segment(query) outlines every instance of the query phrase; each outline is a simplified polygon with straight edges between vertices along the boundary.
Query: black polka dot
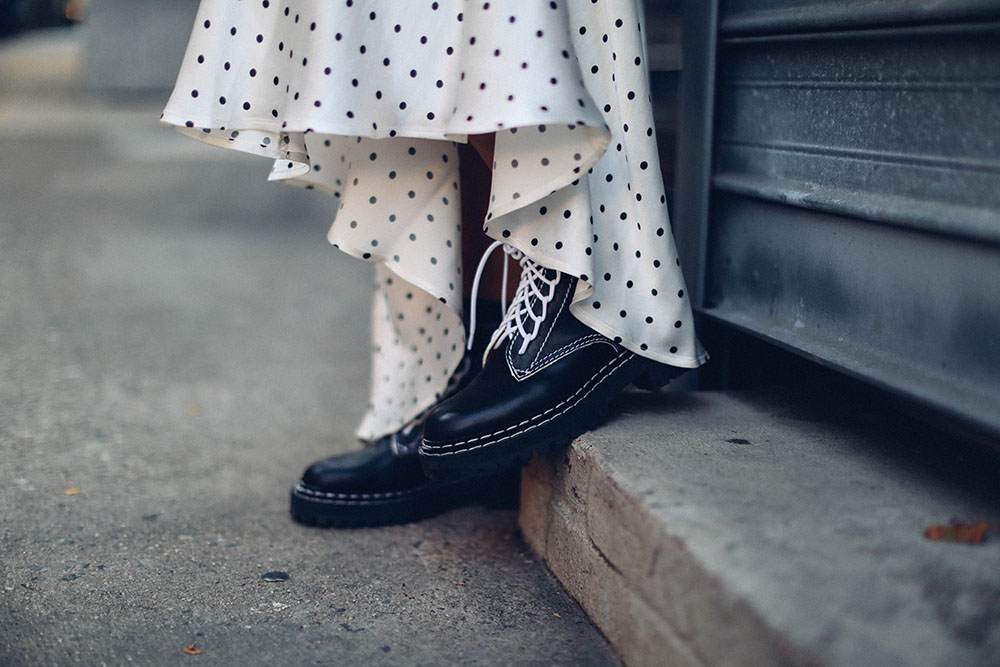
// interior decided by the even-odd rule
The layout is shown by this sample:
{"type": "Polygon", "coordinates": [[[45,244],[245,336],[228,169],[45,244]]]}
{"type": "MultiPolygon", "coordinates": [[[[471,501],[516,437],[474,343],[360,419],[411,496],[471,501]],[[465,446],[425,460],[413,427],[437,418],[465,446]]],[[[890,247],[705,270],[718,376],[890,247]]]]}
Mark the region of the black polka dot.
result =
{"type": "MultiPolygon", "coordinates": [[[[321,19],[307,3],[282,3],[286,20],[246,23],[240,18],[229,29],[204,20],[205,30],[196,32],[182,90],[193,110],[181,112],[199,118],[206,134],[244,129],[217,130],[232,121],[201,120],[204,114],[233,112],[228,103],[270,111],[274,130],[255,127],[253,143],[281,156],[280,172],[307,163],[315,184],[355,212],[359,200],[369,213],[333,226],[335,235],[361,235],[333,241],[339,247],[385,249],[396,239],[409,237],[406,253],[361,256],[446,276],[439,288],[452,295],[462,267],[454,265],[462,222],[439,188],[459,191],[451,149],[423,151],[432,139],[408,140],[402,147],[372,139],[329,134],[316,141],[312,129],[335,126],[335,118],[361,119],[372,136],[395,138],[401,125],[419,119],[431,136],[459,120],[471,132],[499,131],[495,157],[509,175],[492,204],[521,202],[537,215],[523,226],[495,227],[489,234],[533,248],[550,248],[585,283],[593,274],[592,316],[613,339],[654,356],[692,349],[680,273],[663,255],[670,245],[666,203],[655,151],[655,129],[647,119],[649,96],[642,69],[615,70],[614,62],[644,67],[639,28],[605,9],[581,13],[572,26],[575,51],[559,28],[566,15],[564,4],[552,1],[553,23],[537,12],[530,21],[508,11],[497,16],[508,36],[502,42],[476,30],[498,7],[492,2],[464,3],[449,19],[470,28],[456,43],[443,28],[423,35],[411,29],[409,13],[389,2],[377,7],[333,0],[321,19]],[[595,174],[593,169],[595,133],[581,131],[592,125],[609,136],[613,150],[595,174]],[[289,109],[251,87],[258,73],[272,82],[271,95],[282,84],[289,109]],[[320,39],[329,17],[350,17],[351,31],[333,32],[325,47],[320,39]],[[486,62],[495,68],[510,67],[512,79],[474,75],[469,63],[486,62]],[[269,55],[288,54],[287,75],[280,75],[271,61],[252,54],[266,41],[269,55]],[[579,220],[577,203],[564,195],[579,187],[588,215],[579,220]],[[542,123],[526,127],[522,119],[551,117],[551,141],[542,123]],[[335,97],[345,106],[329,109],[330,91],[345,90],[355,94],[335,97]],[[441,67],[441,56],[461,58],[463,67],[441,67]],[[608,49],[609,34],[628,23],[608,49]],[[677,295],[678,301],[657,299],[660,292],[677,295]],[[633,319],[648,324],[638,337],[633,319]],[[581,118],[565,118],[569,105],[579,114],[581,118]],[[232,65],[246,74],[228,78],[232,65]],[[506,129],[515,117],[523,127],[506,129]],[[370,43],[372,62],[365,63],[370,43]]],[[[403,393],[372,397],[397,409],[442,393],[437,383],[460,345],[427,324],[448,313],[421,306],[400,320],[413,329],[427,328],[415,342],[400,343],[398,334],[380,342],[376,355],[399,354],[386,369],[405,361],[404,370],[386,373],[382,381],[403,393]],[[436,382],[421,393],[418,389],[429,376],[436,382]],[[427,373],[412,373],[420,365],[427,373]]],[[[269,10],[271,0],[261,0],[255,11],[269,10]]],[[[428,2],[424,8],[439,13],[439,2],[428,2]]],[[[437,15],[437,23],[444,27],[450,17],[437,15]]]]}

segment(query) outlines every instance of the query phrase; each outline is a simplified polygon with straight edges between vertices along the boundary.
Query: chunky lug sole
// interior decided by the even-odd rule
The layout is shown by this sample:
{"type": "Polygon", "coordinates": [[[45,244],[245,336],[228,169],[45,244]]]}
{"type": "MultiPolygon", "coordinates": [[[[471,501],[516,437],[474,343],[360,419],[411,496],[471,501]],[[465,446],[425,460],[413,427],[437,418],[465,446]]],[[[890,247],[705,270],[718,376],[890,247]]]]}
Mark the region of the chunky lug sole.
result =
{"type": "Polygon", "coordinates": [[[482,481],[471,483],[466,479],[446,482],[430,481],[420,486],[400,491],[376,493],[333,493],[314,489],[300,482],[291,490],[291,516],[296,522],[309,526],[328,528],[373,527],[409,523],[428,518],[460,506],[479,505],[496,509],[509,509],[517,507],[518,497],[517,477],[500,475],[486,490],[482,481]]]}
{"type": "Polygon", "coordinates": [[[498,471],[525,464],[536,454],[544,454],[557,447],[566,446],[577,437],[601,424],[607,418],[610,400],[631,383],[644,389],[654,390],[663,387],[684,370],[651,362],[630,352],[623,352],[608,363],[572,395],[553,407],[529,419],[490,434],[455,443],[422,442],[419,451],[422,465],[427,476],[435,480],[449,480],[468,477],[474,478],[494,474],[498,471]]]}

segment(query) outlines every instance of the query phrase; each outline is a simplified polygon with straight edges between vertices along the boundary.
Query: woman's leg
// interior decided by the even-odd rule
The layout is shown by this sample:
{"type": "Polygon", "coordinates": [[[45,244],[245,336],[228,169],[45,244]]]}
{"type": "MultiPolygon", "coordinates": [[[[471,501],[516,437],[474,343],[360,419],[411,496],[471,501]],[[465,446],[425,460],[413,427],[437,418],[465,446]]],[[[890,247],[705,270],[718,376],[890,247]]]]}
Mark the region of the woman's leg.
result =
{"type": "MultiPolygon", "coordinates": [[[[483,233],[483,224],[489,205],[495,134],[469,135],[469,143],[459,146],[460,168],[462,187],[462,257],[463,295],[471,297],[474,278],[479,262],[493,240],[483,233]]],[[[495,302],[501,301],[503,271],[502,264],[497,261],[486,266],[481,277],[478,295],[480,300],[495,302]]],[[[517,265],[513,265],[508,272],[507,295],[513,295],[518,279],[517,265]]]]}

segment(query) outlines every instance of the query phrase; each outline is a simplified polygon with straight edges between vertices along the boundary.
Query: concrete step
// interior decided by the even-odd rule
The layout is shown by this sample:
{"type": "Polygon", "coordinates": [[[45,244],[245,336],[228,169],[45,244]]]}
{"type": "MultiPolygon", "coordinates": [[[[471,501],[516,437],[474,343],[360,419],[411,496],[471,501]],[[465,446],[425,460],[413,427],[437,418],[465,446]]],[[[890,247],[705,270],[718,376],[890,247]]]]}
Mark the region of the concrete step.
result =
{"type": "Polygon", "coordinates": [[[924,528],[956,518],[999,524],[997,460],[862,405],[834,407],[786,395],[672,392],[657,395],[627,394],[619,399],[619,411],[609,424],[580,438],[560,454],[535,460],[524,472],[520,524],[526,539],[604,633],[627,664],[712,665],[996,665],[1000,651],[1000,535],[993,532],[981,546],[928,540],[924,528]]]}

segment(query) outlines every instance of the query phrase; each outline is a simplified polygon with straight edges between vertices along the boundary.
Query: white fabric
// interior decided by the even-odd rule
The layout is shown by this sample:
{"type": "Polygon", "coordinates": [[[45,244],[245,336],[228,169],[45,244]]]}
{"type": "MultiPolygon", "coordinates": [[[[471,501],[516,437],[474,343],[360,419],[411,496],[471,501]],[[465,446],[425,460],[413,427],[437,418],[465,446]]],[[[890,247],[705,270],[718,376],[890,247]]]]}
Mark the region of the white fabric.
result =
{"type": "Polygon", "coordinates": [[[357,433],[367,439],[395,430],[433,403],[462,357],[463,344],[458,161],[453,141],[464,141],[469,134],[497,132],[490,209],[483,229],[541,264],[580,277],[571,312],[587,325],[637,353],[675,366],[695,367],[707,358],[694,336],[691,313],[669,225],[656,147],[637,0],[406,0],[203,0],[173,94],[161,118],[181,131],[209,143],[275,158],[271,178],[313,187],[331,194],[337,203],[329,241],[346,252],[378,263],[373,326],[373,380],[369,410],[357,433]]]}

